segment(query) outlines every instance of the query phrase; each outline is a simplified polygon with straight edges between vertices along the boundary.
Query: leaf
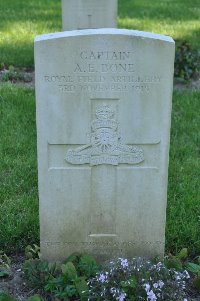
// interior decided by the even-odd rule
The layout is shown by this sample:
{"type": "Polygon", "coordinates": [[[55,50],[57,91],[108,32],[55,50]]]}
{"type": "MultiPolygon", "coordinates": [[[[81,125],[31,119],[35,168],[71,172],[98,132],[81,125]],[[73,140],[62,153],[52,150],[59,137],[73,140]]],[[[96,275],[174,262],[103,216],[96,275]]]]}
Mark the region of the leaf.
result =
{"type": "Polygon", "coordinates": [[[184,248],[179,252],[177,257],[181,260],[186,259],[188,256],[188,249],[186,248],[184,248]]]}
{"type": "Polygon", "coordinates": [[[182,269],[182,263],[179,258],[178,258],[174,256],[170,256],[169,258],[165,259],[165,264],[168,269],[174,268],[175,269],[179,271],[183,270],[182,269]]]}
{"type": "Polygon", "coordinates": [[[71,262],[76,266],[76,264],[78,264],[80,256],[81,256],[81,254],[77,252],[72,253],[69,257],[68,257],[64,263],[71,262]]]}
{"type": "Polygon", "coordinates": [[[1,254],[0,257],[0,267],[9,268],[9,267],[11,263],[11,261],[9,257],[5,254],[1,254]]]}
{"type": "Polygon", "coordinates": [[[137,280],[136,277],[133,276],[131,277],[127,280],[125,281],[121,281],[120,283],[123,288],[136,288],[137,284],[137,280]]]}
{"type": "Polygon", "coordinates": [[[34,295],[28,298],[27,301],[43,301],[43,299],[40,295],[36,294],[37,295],[34,295]]]}
{"type": "Polygon", "coordinates": [[[93,257],[87,254],[83,254],[80,258],[79,264],[78,265],[78,269],[81,273],[83,275],[89,278],[90,277],[95,276],[95,275],[100,269],[100,267],[96,261],[93,257]]]}
{"type": "Polygon", "coordinates": [[[82,277],[78,277],[75,281],[75,286],[79,295],[81,298],[81,300],[87,300],[88,298],[88,293],[89,289],[87,284],[84,278],[82,277]]]}
{"type": "Polygon", "coordinates": [[[9,272],[5,270],[0,270],[0,278],[7,277],[9,276],[9,272]]]}
{"type": "Polygon", "coordinates": [[[54,275],[55,271],[56,271],[57,265],[56,263],[51,263],[53,264],[49,264],[49,267],[51,275],[54,275]]]}
{"type": "Polygon", "coordinates": [[[194,285],[198,291],[199,293],[200,291],[200,276],[196,277],[195,277],[193,281],[194,285]]]}
{"type": "Polygon", "coordinates": [[[86,254],[82,254],[84,255],[81,255],[80,259],[80,263],[89,265],[94,264],[96,264],[96,260],[90,255],[86,254]]]}
{"type": "Polygon", "coordinates": [[[193,273],[197,273],[196,274],[200,273],[200,265],[189,262],[185,265],[185,266],[187,270],[193,273]]]}
{"type": "Polygon", "coordinates": [[[16,299],[15,299],[11,296],[3,292],[0,292],[0,301],[16,301],[16,299]]]}
{"type": "Polygon", "coordinates": [[[128,280],[130,283],[130,287],[135,288],[136,288],[137,284],[137,280],[136,277],[132,276],[134,277],[132,277],[128,280]]]}
{"type": "Polygon", "coordinates": [[[67,276],[70,280],[74,280],[77,276],[77,272],[75,267],[73,263],[72,262],[68,262],[68,263],[62,265],[61,267],[62,273],[67,275],[67,276]]]}

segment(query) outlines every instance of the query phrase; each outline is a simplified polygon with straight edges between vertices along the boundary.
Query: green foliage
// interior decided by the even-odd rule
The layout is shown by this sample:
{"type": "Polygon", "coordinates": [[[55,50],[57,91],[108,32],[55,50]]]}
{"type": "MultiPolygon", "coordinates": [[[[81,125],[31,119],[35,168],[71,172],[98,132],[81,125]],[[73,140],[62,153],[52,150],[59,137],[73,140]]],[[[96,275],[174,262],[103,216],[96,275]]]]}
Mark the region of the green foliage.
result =
{"type": "Polygon", "coordinates": [[[87,277],[88,278],[93,276],[100,270],[100,266],[97,263],[93,257],[87,254],[84,254],[80,256],[80,259],[77,265],[77,268],[81,275],[83,275],[87,277]]]}
{"type": "Polygon", "coordinates": [[[185,266],[188,271],[194,274],[195,274],[195,276],[193,280],[193,283],[196,289],[200,292],[200,265],[198,264],[196,264],[192,262],[188,262],[185,266]]]}
{"type": "Polygon", "coordinates": [[[193,262],[188,262],[185,266],[187,270],[193,273],[198,275],[199,277],[200,275],[200,265],[199,264],[191,263],[193,262]]]}
{"type": "Polygon", "coordinates": [[[175,256],[171,256],[166,259],[165,260],[165,264],[169,269],[172,268],[177,269],[175,270],[181,271],[183,267],[182,264],[182,263],[179,258],[178,258],[175,256]]]}
{"type": "Polygon", "coordinates": [[[40,258],[41,254],[40,253],[40,247],[34,244],[32,245],[34,246],[28,245],[25,249],[25,255],[26,259],[35,259],[40,258]]]}
{"type": "Polygon", "coordinates": [[[69,278],[67,274],[63,273],[57,277],[49,281],[47,285],[45,286],[45,290],[49,292],[59,299],[60,300],[68,300],[72,297],[75,297],[80,299],[81,300],[87,300],[88,290],[87,282],[86,281],[84,277],[81,277],[77,276],[74,278],[69,278]]]}
{"type": "Polygon", "coordinates": [[[100,270],[100,266],[97,262],[91,255],[87,254],[74,253],[68,257],[65,261],[65,263],[71,262],[72,263],[73,263],[77,271],[77,272],[80,276],[84,276],[88,278],[93,276],[100,270]]]}
{"type": "Polygon", "coordinates": [[[88,299],[88,287],[87,283],[85,279],[85,277],[77,277],[74,282],[77,292],[80,297],[80,300],[84,300],[83,301],[88,299]]]}
{"type": "MultiPolygon", "coordinates": [[[[59,269],[55,264],[50,264],[37,258],[33,259],[26,260],[23,267],[23,270],[27,279],[32,286],[36,288],[46,289],[45,290],[61,300],[69,300],[73,297],[75,298],[79,298],[79,300],[87,300],[88,294],[88,288],[86,280],[90,277],[95,275],[95,274],[100,268],[94,258],[89,255],[85,254],[81,254],[75,253],[68,257],[64,264],[63,263],[59,269]]],[[[33,257],[38,255],[39,249],[36,244],[32,246],[34,247],[29,246],[26,248],[26,252],[29,257],[31,256],[33,257]]]]}
{"type": "Polygon", "coordinates": [[[11,260],[3,251],[0,251],[0,268],[4,268],[8,269],[10,268],[11,260]]]}
{"type": "MultiPolygon", "coordinates": [[[[18,301],[10,295],[1,291],[0,292],[0,301],[18,301]]],[[[26,301],[43,301],[43,299],[40,295],[36,294],[32,296],[27,299],[26,301]]]]}
{"type": "Polygon", "coordinates": [[[198,291],[199,293],[200,291],[200,276],[196,276],[193,280],[193,283],[195,287],[198,291]]]}
{"type": "Polygon", "coordinates": [[[56,270],[56,264],[49,264],[49,263],[45,261],[41,261],[40,259],[29,259],[31,260],[26,260],[23,266],[23,270],[27,279],[32,286],[37,288],[41,288],[45,286],[48,282],[50,280],[55,276],[56,270]]]}
{"type": "Polygon", "coordinates": [[[178,46],[176,50],[175,61],[175,69],[174,74],[175,72],[175,77],[180,78],[185,80],[189,80],[193,78],[196,78],[200,70],[200,51],[194,50],[191,47],[186,41],[182,41],[178,46]]]}
{"type": "Polygon", "coordinates": [[[138,281],[136,277],[137,276],[131,275],[126,281],[122,281],[121,280],[120,285],[124,293],[130,297],[130,299],[134,301],[135,299],[135,294],[137,290],[138,292],[138,285],[139,287],[138,281]]]}
{"type": "MultiPolygon", "coordinates": [[[[0,301],[17,301],[17,300],[8,294],[5,293],[0,291],[0,301]]],[[[43,299],[40,295],[36,294],[32,296],[27,299],[26,301],[43,301],[43,299]]]]}
{"type": "Polygon", "coordinates": [[[176,256],[171,255],[171,254],[168,256],[166,256],[164,261],[167,268],[170,269],[174,269],[178,271],[182,271],[183,270],[183,266],[184,262],[187,258],[188,256],[188,252],[187,248],[183,248],[176,256]]]}
{"type": "Polygon", "coordinates": [[[100,267],[91,255],[75,253],[69,256],[63,265],[61,265],[61,273],[56,277],[50,280],[45,287],[45,290],[51,293],[56,297],[62,300],[68,300],[72,297],[78,298],[81,300],[87,300],[88,294],[88,288],[86,280],[90,277],[95,275],[97,271],[99,271],[100,267]]]}
{"type": "Polygon", "coordinates": [[[10,275],[10,267],[11,261],[9,257],[2,251],[0,251],[0,278],[6,277],[10,275]]]}
{"type": "Polygon", "coordinates": [[[15,299],[11,296],[1,291],[0,292],[0,301],[16,301],[16,299],[15,299]]]}
{"type": "Polygon", "coordinates": [[[186,248],[184,248],[182,249],[181,250],[178,254],[177,257],[181,260],[185,260],[188,256],[188,249],[186,248]]]}
{"type": "Polygon", "coordinates": [[[69,256],[68,257],[64,262],[64,263],[71,262],[76,266],[78,265],[81,255],[81,253],[75,252],[73,253],[69,256]]]}
{"type": "Polygon", "coordinates": [[[40,295],[36,294],[32,296],[27,299],[26,301],[43,301],[43,299],[40,295]]]}
{"type": "Polygon", "coordinates": [[[62,265],[61,267],[62,273],[66,275],[67,279],[73,280],[77,278],[77,272],[75,267],[73,263],[71,262],[67,262],[67,263],[62,265]]]}

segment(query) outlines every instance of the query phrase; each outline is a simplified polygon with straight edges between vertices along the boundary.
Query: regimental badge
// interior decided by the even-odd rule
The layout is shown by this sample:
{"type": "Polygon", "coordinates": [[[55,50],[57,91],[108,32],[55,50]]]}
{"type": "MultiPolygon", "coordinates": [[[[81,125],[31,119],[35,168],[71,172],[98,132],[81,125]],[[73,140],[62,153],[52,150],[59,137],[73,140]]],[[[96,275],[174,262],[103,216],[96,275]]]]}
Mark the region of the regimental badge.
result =
{"type": "Polygon", "coordinates": [[[119,132],[119,124],[114,118],[115,112],[107,105],[102,105],[96,109],[96,119],[92,121],[91,126],[90,140],[90,144],[86,145],[73,149],[68,149],[66,157],[66,161],[72,164],[90,164],[91,166],[105,164],[115,165],[122,164],[136,164],[140,163],[144,161],[144,157],[143,150],[136,146],[131,146],[125,145],[120,142],[121,138],[119,132]]]}

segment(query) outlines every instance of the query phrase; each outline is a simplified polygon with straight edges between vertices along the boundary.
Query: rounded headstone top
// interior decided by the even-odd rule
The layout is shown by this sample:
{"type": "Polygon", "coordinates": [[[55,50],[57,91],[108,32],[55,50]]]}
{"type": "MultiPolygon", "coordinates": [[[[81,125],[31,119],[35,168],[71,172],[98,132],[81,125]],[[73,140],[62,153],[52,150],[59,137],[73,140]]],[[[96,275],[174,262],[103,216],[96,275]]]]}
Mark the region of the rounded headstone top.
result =
{"type": "Polygon", "coordinates": [[[150,33],[152,32],[146,32],[135,30],[122,29],[110,28],[102,28],[100,29],[90,29],[76,30],[53,33],[52,33],[40,35],[35,37],[35,42],[38,42],[46,40],[56,39],[68,37],[95,35],[116,35],[131,36],[145,38],[164,41],[174,43],[174,40],[169,36],[164,35],[160,34],[150,33]]]}

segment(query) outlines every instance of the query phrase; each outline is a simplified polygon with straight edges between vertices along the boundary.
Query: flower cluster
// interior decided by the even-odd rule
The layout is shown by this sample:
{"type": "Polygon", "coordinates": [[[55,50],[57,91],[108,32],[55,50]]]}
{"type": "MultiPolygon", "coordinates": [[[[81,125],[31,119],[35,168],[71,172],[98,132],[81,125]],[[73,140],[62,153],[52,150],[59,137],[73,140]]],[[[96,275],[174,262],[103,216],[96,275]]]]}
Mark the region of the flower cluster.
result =
{"type": "Polygon", "coordinates": [[[149,261],[142,258],[133,258],[130,262],[126,259],[120,258],[118,260],[110,262],[109,266],[106,271],[102,271],[89,281],[89,296],[88,301],[92,300],[111,301],[128,301],[132,300],[139,301],[159,301],[163,300],[174,301],[189,301],[186,296],[185,290],[186,280],[190,277],[187,271],[182,272],[178,272],[173,269],[169,269],[161,262],[154,264],[149,261]]]}

